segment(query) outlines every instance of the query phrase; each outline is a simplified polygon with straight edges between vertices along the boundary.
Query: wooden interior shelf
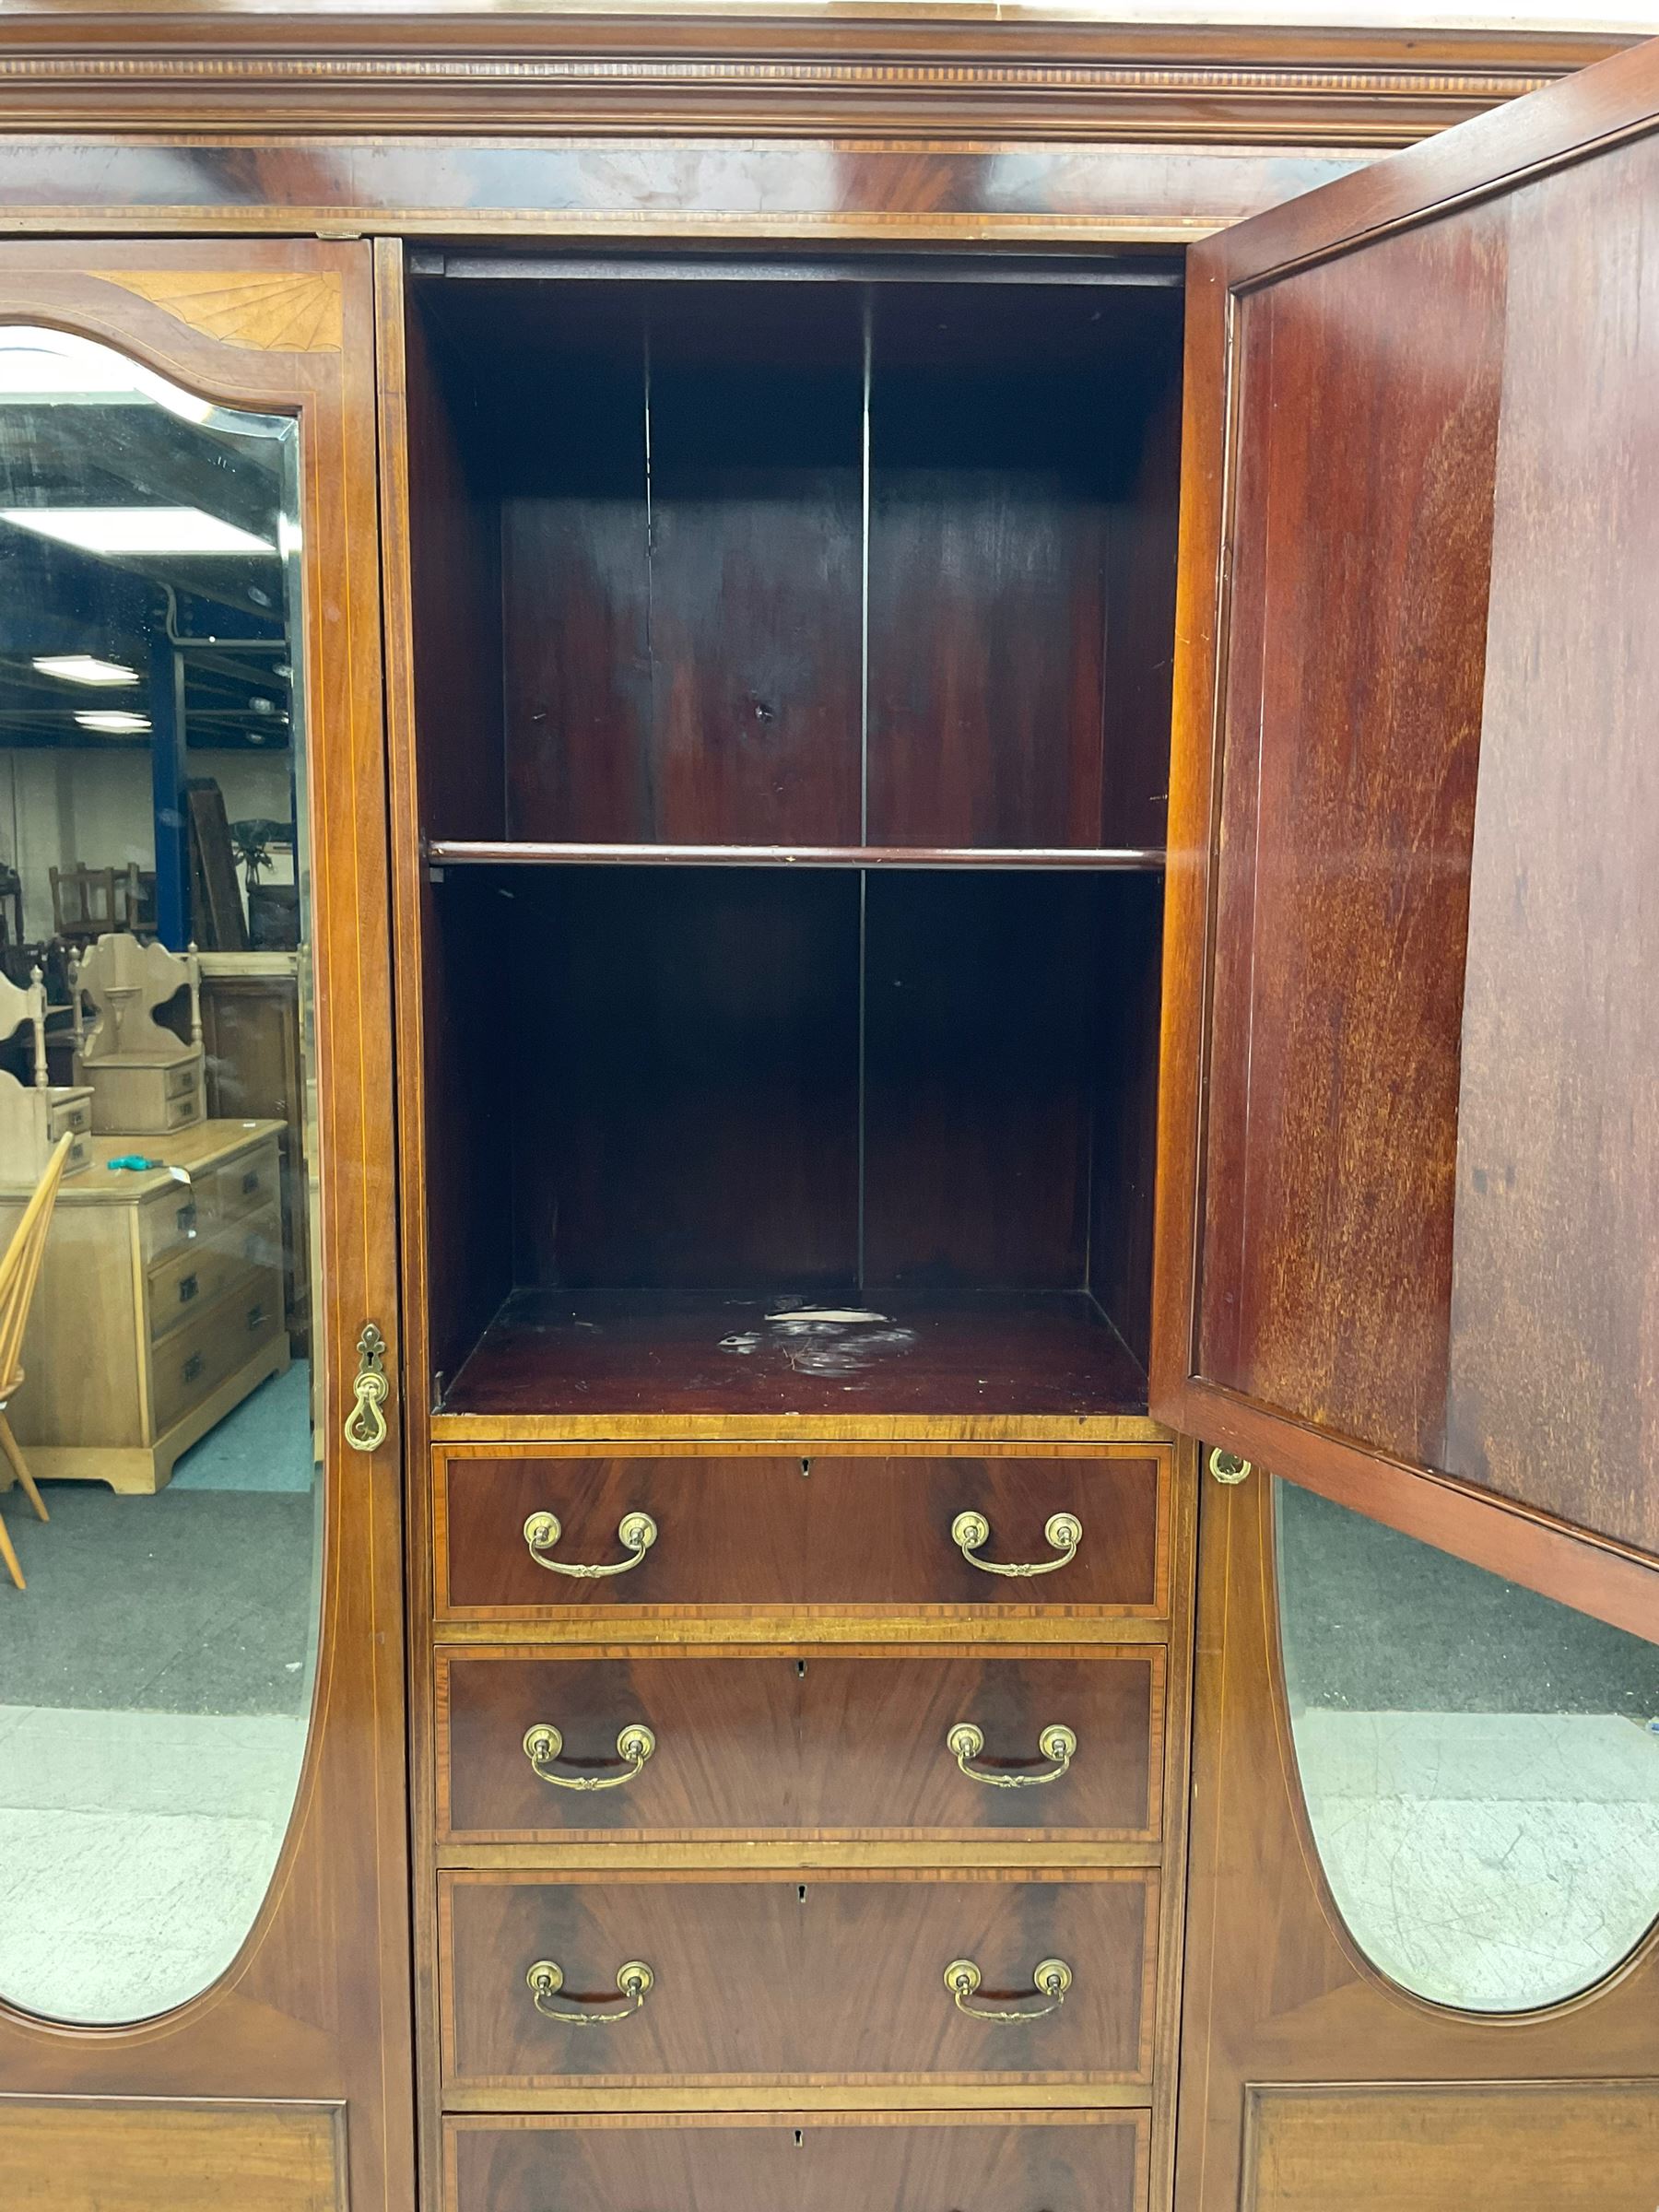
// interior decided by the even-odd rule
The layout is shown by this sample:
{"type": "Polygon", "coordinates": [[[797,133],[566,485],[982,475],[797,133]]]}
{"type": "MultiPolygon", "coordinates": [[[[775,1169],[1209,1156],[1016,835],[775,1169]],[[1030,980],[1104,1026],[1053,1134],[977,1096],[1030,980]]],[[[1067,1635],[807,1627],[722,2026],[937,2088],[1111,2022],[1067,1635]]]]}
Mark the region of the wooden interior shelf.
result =
{"type": "Polygon", "coordinates": [[[853,868],[1018,868],[1161,872],[1166,861],[1162,847],[987,847],[935,848],[853,845],[667,844],[438,840],[428,842],[427,856],[433,868],[469,866],[606,865],[780,866],[853,868]]]}
{"type": "Polygon", "coordinates": [[[900,1292],[811,1299],[712,1291],[519,1291],[509,1299],[442,1394],[441,1413],[476,1416],[687,1414],[857,1416],[999,1414],[1089,1417],[1146,1413],[1146,1374],[1096,1300],[1088,1292],[900,1292]],[[828,1318],[866,1312],[867,1321],[828,1318]]]}

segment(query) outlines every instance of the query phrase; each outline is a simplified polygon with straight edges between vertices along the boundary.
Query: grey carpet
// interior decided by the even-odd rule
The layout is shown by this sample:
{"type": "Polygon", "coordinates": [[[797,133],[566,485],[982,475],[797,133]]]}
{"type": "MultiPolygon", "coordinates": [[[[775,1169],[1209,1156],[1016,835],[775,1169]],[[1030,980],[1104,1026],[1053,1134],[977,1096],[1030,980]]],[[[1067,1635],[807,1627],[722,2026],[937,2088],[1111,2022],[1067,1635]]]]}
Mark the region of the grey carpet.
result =
{"type": "Polygon", "coordinates": [[[164,1489],[152,1497],[118,1497],[98,1483],[42,1484],[51,1522],[38,1523],[15,1488],[0,1497],[29,1586],[20,1594],[0,1581],[0,1703],[217,1714],[299,1713],[309,1697],[316,1507],[312,1496],[164,1489]]]}
{"type": "Polygon", "coordinates": [[[1659,1645],[1623,1632],[1506,1582],[1301,1489],[1280,1487],[1280,1535],[1287,1659],[1296,1694],[1304,1704],[1360,1710],[1493,1712],[1611,1712],[1644,1721],[1659,1715],[1659,1645]]]}

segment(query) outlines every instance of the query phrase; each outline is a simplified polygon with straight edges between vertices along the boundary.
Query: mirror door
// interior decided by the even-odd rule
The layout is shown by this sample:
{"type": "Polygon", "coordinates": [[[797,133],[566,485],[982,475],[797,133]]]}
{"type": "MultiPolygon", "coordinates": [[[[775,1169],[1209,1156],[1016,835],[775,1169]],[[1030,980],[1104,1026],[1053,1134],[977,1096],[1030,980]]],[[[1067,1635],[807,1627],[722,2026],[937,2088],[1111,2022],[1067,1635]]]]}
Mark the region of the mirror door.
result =
{"type": "Polygon", "coordinates": [[[1177,2212],[1328,2212],[1341,2205],[1388,2212],[1477,2204],[1486,2212],[1652,2212],[1659,2173],[1659,2096],[1653,2033],[1659,1996],[1659,1644],[1546,1598],[1312,1492],[1254,1475],[1236,1487],[1204,1482],[1199,1618],[1226,1627],[1199,1648],[1176,2196],[1177,2212]]]}
{"type": "MultiPolygon", "coordinates": [[[[375,531],[371,300],[368,248],[241,242],[0,248],[0,2091],[1,2176],[18,2203],[67,2164],[142,2175],[155,2151],[153,2099],[175,2106],[205,2182],[238,2193],[259,2171],[256,2210],[408,2204],[410,2142],[397,1464],[389,958],[375,531]]],[[[178,2185],[168,2153],[157,2167],[157,2205],[178,2185]]]]}

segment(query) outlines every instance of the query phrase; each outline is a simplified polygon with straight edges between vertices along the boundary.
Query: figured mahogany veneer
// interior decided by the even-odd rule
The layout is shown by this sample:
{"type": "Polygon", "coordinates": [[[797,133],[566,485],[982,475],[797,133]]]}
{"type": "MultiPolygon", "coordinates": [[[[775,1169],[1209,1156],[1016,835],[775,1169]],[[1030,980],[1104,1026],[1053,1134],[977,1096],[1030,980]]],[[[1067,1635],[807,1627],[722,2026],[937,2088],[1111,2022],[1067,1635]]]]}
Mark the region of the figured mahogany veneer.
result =
{"type": "Polygon", "coordinates": [[[618,2206],[675,2206],[677,2212],[841,2212],[866,2206],[883,2212],[1137,2212],[1147,2203],[1148,2114],[1124,2110],[1043,2116],[993,2112],[959,2119],[808,2112],[637,2119],[627,2116],[450,2118],[444,2126],[445,2212],[618,2212],[618,2206]]]}
{"type": "Polygon", "coordinates": [[[979,2083],[1064,2089],[1147,2082],[1151,2058],[1150,1979],[1156,1963],[1158,1875],[1147,1869],[1114,1869],[1076,1876],[815,1876],[801,1883],[776,1876],[706,1875],[669,1882],[609,1870],[585,1877],[457,1873],[440,1876],[440,1956],[447,2098],[498,2097],[504,2110],[567,2086],[588,2096],[672,2081],[679,2090],[716,2088],[750,2105],[759,2092],[827,2074],[842,2077],[845,2095],[979,2083]],[[638,2014],[604,2027],[565,2025],[539,2015],[524,1982],[527,1968],[543,1958],[559,1962],[566,1977],[559,2004],[617,2002],[617,1970],[628,1959],[648,1963],[655,1982],[638,2014]],[[1065,1959],[1076,1979],[1063,2004],[1046,2015],[997,2025],[958,2011],[943,1976],[952,1959],[971,1959],[983,1972],[982,2004],[1035,2004],[1032,1970],[1046,1957],[1065,1959]]]}
{"type": "Polygon", "coordinates": [[[1153,1404],[1160,1417],[1540,1589],[1651,1632],[1659,1494],[1652,1478],[1659,1373],[1651,1356],[1659,1181],[1650,1143],[1659,929],[1650,594],[1659,499],[1650,210],[1659,183],[1659,60],[1651,48],[1198,246],[1190,258],[1186,481],[1171,791],[1153,1404]]]}
{"type": "Polygon", "coordinates": [[[1154,1614],[1165,1607],[1168,1577],[1167,1456],[1154,1450],[1076,1458],[646,1456],[573,1458],[553,1454],[439,1452],[434,1460],[435,1605],[439,1618],[605,1615],[647,1607],[839,1606],[972,1609],[1012,1606],[1154,1614]],[[606,1579],[573,1579],[536,1564],[523,1535],[526,1519],[543,1512],[555,1513],[562,1531],[550,1557],[582,1565],[627,1560],[617,1534],[625,1515],[644,1512],[658,1524],[656,1541],[634,1567],[606,1579]],[[1043,1533],[1051,1515],[1076,1514],[1084,1533],[1075,1559],[1039,1578],[1004,1578],[970,1564],[951,1537],[952,1522],[964,1511],[982,1514],[992,1529],[982,1555],[1001,1563],[1049,1563],[1057,1557],[1043,1533]]]}
{"type": "Polygon", "coordinates": [[[768,1653],[747,1656],[531,1656],[501,1651],[437,1655],[439,1841],[567,1841],[584,1837],[722,1839],[794,1832],[928,1837],[1082,1835],[1152,1840],[1160,1823],[1165,1656],[1159,1648],[1060,1655],[1009,1646],[991,1659],[975,1653],[888,1656],[768,1653]],[[619,1733],[635,1723],[651,1728],[656,1746],[640,1774],[613,1788],[573,1791],[539,1779],[523,1747],[527,1730],[551,1723],[564,1737],[556,1773],[601,1780],[628,1771],[616,1751],[619,1733]],[[1065,1773],[1030,1787],[994,1787],[963,1774],[946,1737],[962,1721],[979,1726],[985,1741],[975,1765],[1006,1776],[1053,1773],[1038,1740],[1049,1725],[1069,1726],[1078,1746],[1065,1773]]]}

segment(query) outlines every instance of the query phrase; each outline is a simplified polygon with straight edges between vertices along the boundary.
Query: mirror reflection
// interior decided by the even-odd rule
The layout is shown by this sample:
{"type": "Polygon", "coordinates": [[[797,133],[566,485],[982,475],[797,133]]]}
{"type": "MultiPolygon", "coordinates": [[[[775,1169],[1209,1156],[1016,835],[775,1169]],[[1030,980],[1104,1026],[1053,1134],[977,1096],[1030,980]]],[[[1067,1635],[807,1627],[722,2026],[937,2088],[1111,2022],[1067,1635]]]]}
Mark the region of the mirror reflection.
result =
{"type": "Polygon", "coordinates": [[[298,598],[297,423],[213,406],[104,347],[54,331],[8,326],[0,342],[0,2001],[65,2022],[131,2021],[174,2006],[211,1983],[236,1954],[263,1902],[292,1809],[307,1733],[317,1641],[321,1467],[311,1418],[312,1135],[298,598]]]}
{"type": "Polygon", "coordinates": [[[1561,2001],[1603,1978],[1630,1952],[1659,1915],[1659,1647],[1531,1593],[1293,1486],[1276,1484],[1283,1662],[1298,1761],[1310,1820],[1334,1900],[1355,1940],[1382,1971],[1421,1997],[1477,2012],[1522,2011],[1561,2001]]]}

